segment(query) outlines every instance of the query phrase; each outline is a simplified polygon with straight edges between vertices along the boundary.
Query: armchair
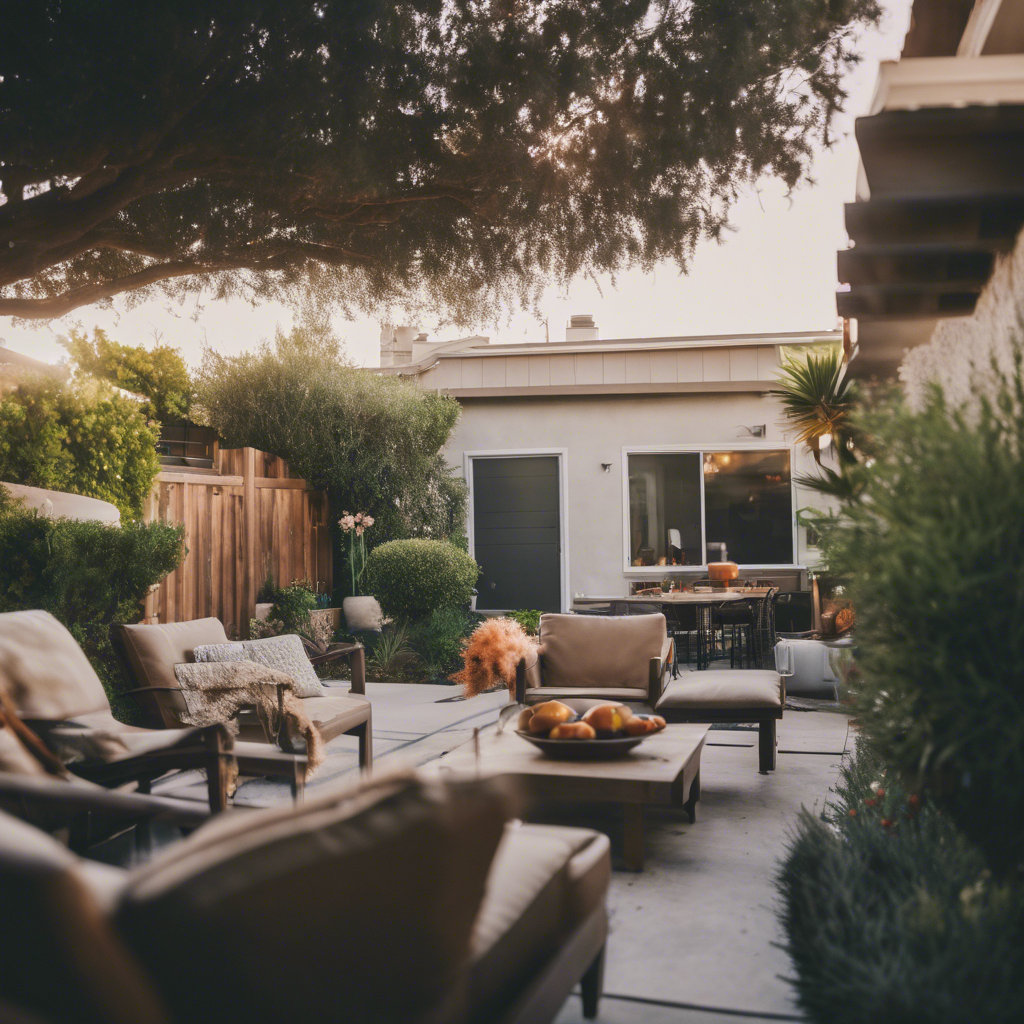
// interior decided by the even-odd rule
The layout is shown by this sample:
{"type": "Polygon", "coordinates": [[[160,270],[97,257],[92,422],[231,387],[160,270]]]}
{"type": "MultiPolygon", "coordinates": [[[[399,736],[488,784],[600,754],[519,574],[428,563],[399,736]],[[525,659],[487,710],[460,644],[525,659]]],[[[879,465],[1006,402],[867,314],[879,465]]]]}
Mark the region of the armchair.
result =
{"type": "Polygon", "coordinates": [[[637,701],[654,705],[661,695],[665,677],[673,663],[673,641],[668,637],[665,616],[661,613],[641,616],[587,616],[548,613],[540,617],[538,652],[532,663],[522,660],[517,668],[516,701],[527,704],[562,698],[592,698],[619,701],[637,701]]]}

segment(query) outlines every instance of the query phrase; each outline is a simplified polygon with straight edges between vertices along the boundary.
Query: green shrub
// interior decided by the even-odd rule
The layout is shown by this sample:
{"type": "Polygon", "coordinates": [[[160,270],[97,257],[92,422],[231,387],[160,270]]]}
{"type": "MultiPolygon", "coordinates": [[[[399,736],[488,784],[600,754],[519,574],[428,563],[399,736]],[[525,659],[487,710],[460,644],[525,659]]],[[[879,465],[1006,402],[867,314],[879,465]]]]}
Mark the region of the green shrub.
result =
{"type": "MultiPolygon", "coordinates": [[[[209,350],[197,380],[197,403],[229,447],[252,446],[279,456],[315,488],[328,492],[335,519],[344,509],[359,510],[374,517],[375,525],[367,543],[414,536],[448,539],[464,530],[467,495],[465,483],[448,464],[443,450],[461,414],[458,402],[403,378],[368,373],[348,362],[337,340],[325,331],[295,328],[289,335],[279,332],[273,344],[230,358],[209,350]]],[[[347,592],[346,572],[340,571],[344,556],[339,530],[334,531],[337,589],[347,592]]]]}
{"type": "Polygon", "coordinates": [[[93,522],[48,518],[11,500],[6,489],[0,489],[0,612],[30,609],[45,609],[66,625],[82,646],[103,681],[116,712],[134,706],[118,695],[124,684],[109,641],[109,625],[114,622],[137,622],[142,616],[142,602],[149,589],[177,567],[184,556],[184,527],[158,522],[146,524],[132,522],[119,528],[93,522]]]}
{"type": "Polygon", "coordinates": [[[415,621],[409,627],[409,645],[419,658],[428,681],[447,683],[449,675],[461,667],[463,644],[476,626],[480,618],[460,607],[446,606],[435,608],[428,617],[415,621]]]}
{"type": "Polygon", "coordinates": [[[865,1021],[963,1024],[1024,1020],[1024,903],[1020,888],[993,883],[982,855],[935,804],[907,793],[862,746],[854,763],[844,765],[839,797],[824,821],[804,812],[779,877],[787,948],[795,964],[797,1000],[810,1019],[825,1024],[861,1024],[865,1021]]]}
{"type": "Polygon", "coordinates": [[[442,541],[416,539],[391,541],[377,547],[368,555],[362,585],[365,592],[375,596],[386,615],[399,619],[416,619],[429,616],[435,608],[468,606],[480,569],[469,555],[450,544],[442,541]]]}
{"type": "Polygon", "coordinates": [[[141,518],[144,504],[159,470],[156,427],[149,423],[139,403],[122,396],[101,381],[77,380],[65,383],[46,375],[25,380],[0,397],[0,480],[80,494],[107,501],[118,507],[124,521],[141,518]]]}
{"type": "Polygon", "coordinates": [[[874,460],[856,468],[856,498],[845,501],[837,517],[816,520],[831,576],[844,580],[857,612],[856,672],[852,680],[859,724],[873,746],[912,788],[927,785],[961,828],[986,853],[991,868],[1001,874],[1024,861],[1024,616],[1024,386],[1019,357],[1016,372],[981,399],[974,412],[950,408],[936,389],[919,411],[893,400],[858,424],[871,441],[874,460]]]}
{"type": "Polygon", "coordinates": [[[504,613],[506,617],[518,623],[528,635],[537,635],[539,632],[540,618],[543,613],[541,611],[533,609],[525,609],[521,610],[515,610],[504,613]]]}
{"type": "Polygon", "coordinates": [[[317,607],[317,599],[310,583],[304,579],[303,581],[294,581],[286,587],[273,590],[272,595],[273,605],[270,612],[270,619],[278,621],[283,625],[282,633],[305,633],[309,631],[310,612],[317,607]]]}

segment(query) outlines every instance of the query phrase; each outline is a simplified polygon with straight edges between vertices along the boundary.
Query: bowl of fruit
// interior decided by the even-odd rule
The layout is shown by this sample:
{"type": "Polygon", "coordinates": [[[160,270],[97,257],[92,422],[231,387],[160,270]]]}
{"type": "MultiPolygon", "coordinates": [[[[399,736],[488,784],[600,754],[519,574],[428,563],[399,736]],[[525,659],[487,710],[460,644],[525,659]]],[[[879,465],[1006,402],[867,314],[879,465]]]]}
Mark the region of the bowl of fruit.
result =
{"type": "Polygon", "coordinates": [[[665,720],[659,716],[633,712],[628,706],[615,702],[595,702],[591,700],[553,700],[524,708],[519,714],[516,733],[538,748],[547,756],[562,759],[590,760],[615,758],[627,754],[647,737],[665,728],[665,720]]]}

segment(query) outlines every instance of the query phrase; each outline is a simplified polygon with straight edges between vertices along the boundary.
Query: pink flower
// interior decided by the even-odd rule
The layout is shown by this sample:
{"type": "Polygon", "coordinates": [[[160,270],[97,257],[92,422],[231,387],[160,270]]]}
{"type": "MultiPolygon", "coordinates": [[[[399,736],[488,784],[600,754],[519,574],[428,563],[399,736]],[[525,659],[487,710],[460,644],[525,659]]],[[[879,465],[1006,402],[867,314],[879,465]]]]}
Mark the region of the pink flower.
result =
{"type": "Polygon", "coordinates": [[[338,522],[339,526],[344,532],[348,532],[356,526],[355,519],[353,516],[346,512],[338,522]]]}
{"type": "Polygon", "coordinates": [[[356,535],[361,536],[364,531],[364,527],[361,523],[355,527],[356,535]]]}
{"type": "Polygon", "coordinates": [[[368,528],[374,524],[374,518],[368,515],[369,514],[364,514],[363,519],[363,526],[368,528]]]}
{"type": "Polygon", "coordinates": [[[358,523],[362,522],[363,518],[363,513],[357,513],[354,518],[355,518],[355,522],[358,523]]]}

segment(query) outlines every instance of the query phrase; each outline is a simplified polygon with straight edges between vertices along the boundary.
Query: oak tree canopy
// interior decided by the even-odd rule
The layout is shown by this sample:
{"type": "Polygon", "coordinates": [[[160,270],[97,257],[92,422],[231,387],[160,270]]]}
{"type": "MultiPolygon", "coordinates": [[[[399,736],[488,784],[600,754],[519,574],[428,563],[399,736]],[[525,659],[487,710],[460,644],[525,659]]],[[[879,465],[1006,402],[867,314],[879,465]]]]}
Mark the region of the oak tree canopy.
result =
{"type": "Polygon", "coordinates": [[[296,301],[303,295],[359,311],[418,298],[463,324],[493,312],[499,303],[526,304],[542,284],[671,259],[683,266],[697,238],[719,233],[737,189],[768,173],[794,186],[807,172],[812,146],[824,139],[843,100],[842,75],[854,59],[855,33],[880,15],[877,0],[207,0],[5,0],[0,11],[0,315],[46,320],[124,292],[134,299],[212,286],[216,295],[296,301]]]}

